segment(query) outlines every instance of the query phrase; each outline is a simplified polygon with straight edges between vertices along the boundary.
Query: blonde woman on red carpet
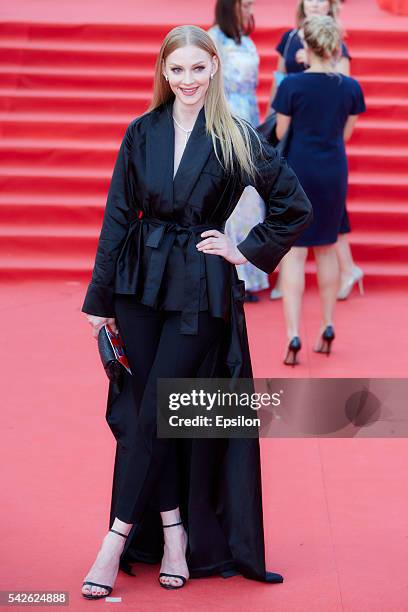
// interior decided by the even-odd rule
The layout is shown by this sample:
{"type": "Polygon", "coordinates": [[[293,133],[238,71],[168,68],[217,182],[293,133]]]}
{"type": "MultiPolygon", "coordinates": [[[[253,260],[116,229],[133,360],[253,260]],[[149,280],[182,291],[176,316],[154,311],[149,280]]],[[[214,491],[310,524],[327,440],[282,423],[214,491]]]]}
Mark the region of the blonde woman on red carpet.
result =
{"type": "Polygon", "coordinates": [[[249,261],[269,274],[311,221],[311,206],[294,173],[267,143],[260,140],[249,124],[231,114],[223,92],[222,68],[215,44],[205,31],[192,25],[174,28],[164,39],[156,64],[153,99],[148,112],[129,123],[118,154],[109,191],[93,272],[82,309],[86,313],[95,337],[106,322],[117,327],[125,347],[132,375],[126,373],[120,392],[110,383],[107,419],[117,441],[109,527],[95,561],[85,577],[81,594],[92,600],[111,593],[119,568],[130,574],[133,562],[160,563],[159,585],[167,589],[183,588],[189,577],[241,574],[248,578],[265,582],[282,582],[282,575],[265,571],[259,438],[176,439],[157,437],[157,381],[162,378],[253,378],[243,307],[244,283],[238,279],[235,266],[249,261]],[[225,223],[247,185],[254,186],[266,203],[266,219],[254,227],[244,241],[235,245],[224,232],[225,223]]]}

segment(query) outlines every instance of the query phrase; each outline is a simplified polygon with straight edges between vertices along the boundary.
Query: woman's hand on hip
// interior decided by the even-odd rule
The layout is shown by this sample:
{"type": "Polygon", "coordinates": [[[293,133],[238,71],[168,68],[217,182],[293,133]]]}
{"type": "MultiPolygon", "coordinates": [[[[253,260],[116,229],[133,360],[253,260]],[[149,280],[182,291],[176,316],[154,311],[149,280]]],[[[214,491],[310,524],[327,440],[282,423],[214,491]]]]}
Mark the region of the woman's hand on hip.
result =
{"type": "Polygon", "coordinates": [[[248,261],[242,253],[238,249],[227,235],[215,229],[205,231],[200,236],[205,239],[195,245],[198,250],[208,254],[220,255],[230,262],[236,265],[242,264],[248,261]]]}
{"type": "Polygon", "coordinates": [[[116,326],[115,318],[108,318],[94,315],[86,314],[87,318],[90,325],[92,325],[92,329],[93,337],[97,340],[100,330],[105,324],[109,324],[115,334],[119,333],[116,326]]]}

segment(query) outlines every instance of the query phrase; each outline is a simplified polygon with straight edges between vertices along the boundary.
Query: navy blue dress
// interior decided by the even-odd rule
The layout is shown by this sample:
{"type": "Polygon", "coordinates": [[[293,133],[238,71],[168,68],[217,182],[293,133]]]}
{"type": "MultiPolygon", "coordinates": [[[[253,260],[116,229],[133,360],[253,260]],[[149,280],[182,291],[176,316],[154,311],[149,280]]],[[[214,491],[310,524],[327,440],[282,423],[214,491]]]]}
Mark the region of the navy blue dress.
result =
{"type": "Polygon", "coordinates": [[[365,104],[362,89],[356,80],[348,76],[315,72],[302,72],[288,75],[280,85],[272,105],[277,112],[291,117],[289,142],[286,154],[287,161],[296,174],[313,207],[314,220],[293,246],[317,246],[335,243],[340,230],[345,207],[348,179],[348,167],[343,136],[344,127],[349,115],[355,115],[365,111],[365,104]]]}
{"type": "MultiPolygon", "coordinates": [[[[288,30],[283,35],[276,49],[281,56],[285,59],[285,69],[288,74],[302,72],[308,68],[304,63],[298,63],[296,60],[296,54],[298,50],[304,48],[303,42],[297,31],[298,30],[288,30]]],[[[340,231],[340,233],[347,233],[351,231],[349,219],[347,211],[345,206],[342,216],[340,231]]],[[[343,41],[341,55],[351,60],[352,59],[347,48],[343,41]]]]}

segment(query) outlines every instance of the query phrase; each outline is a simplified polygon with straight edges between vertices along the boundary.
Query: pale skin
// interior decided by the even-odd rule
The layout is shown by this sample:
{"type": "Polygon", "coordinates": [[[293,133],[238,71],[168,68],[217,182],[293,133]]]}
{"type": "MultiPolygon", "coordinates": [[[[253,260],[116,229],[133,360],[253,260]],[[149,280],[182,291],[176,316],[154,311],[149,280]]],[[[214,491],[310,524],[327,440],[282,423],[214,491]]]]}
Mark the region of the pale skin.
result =
{"type": "MultiPolygon", "coordinates": [[[[204,104],[205,96],[211,81],[211,75],[215,75],[218,68],[218,58],[195,46],[188,46],[177,49],[168,56],[163,66],[163,78],[168,78],[168,82],[175,96],[173,111],[176,121],[186,130],[192,130],[198,115],[204,104]]],[[[118,572],[119,560],[126,541],[119,535],[109,531],[105,537],[95,562],[84,580],[104,584],[113,585],[118,572]]],[[[189,574],[185,556],[187,536],[183,525],[163,529],[164,537],[164,552],[160,572],[183,575],[188,578],[189,574]]],[[[197,250],[207,254],[222,256],[234,265],[246,263],[246,259],[226,235],[216,229],[206,231],[201,234],[202,239],[197,245],[197,250]]],[[[174,123],[175,134],[174,165],[174,175],[176,174],[186,143],[186,133],[174,123]]],[[[87,319],[92,328],[93,336],[96,340],[102,325],[109,324],[116,333],[117,331],[115,319],[86,314],[87,319]]],[[[160,513],[163,525],[180,522],[180,511],[178,507],[172,510],[160,513]]],[[[124,523],[116,517],[111,527],[127,535],[133,524],[124,523]]],[[[87,585],[82,588],[83,593],[106,594],[107,590],[87,585]]],[[[160,577],[162,583],[177,586],[181,584],[180,578],[160,577]]]]}
{"type": "MultiPolygon", "coordinates": [[[[292,247],[282,260],[280,266],[280,279],[283,295],[284,312],[289,342],[295,336],[299,336],[299,327],[302,297],[304,289],[304,271],[307,254],[307,247],[292,247]]],[[[339,281],[339,268],[335,244],[313,247],[316,264],[322,316],[320,327],[314,349],[318,350],[321,342],[321,335],[326,326],[333,325],[333,316],[339,281]]],[[[312,50],[306,47],[308,63],[310,67],[306,72],[320,72],[327,73],[332,72],[332,65],[329,59],[325,60],[314,54],[312,50]]],[[[276,131],[278,139],[282,139],[290,125],[291,117],[278,113],[276,131]]],[[[344,140],[348,140],[352,133],[358,116],[349,116],[345,126],[343,134],[344,140]]]]}

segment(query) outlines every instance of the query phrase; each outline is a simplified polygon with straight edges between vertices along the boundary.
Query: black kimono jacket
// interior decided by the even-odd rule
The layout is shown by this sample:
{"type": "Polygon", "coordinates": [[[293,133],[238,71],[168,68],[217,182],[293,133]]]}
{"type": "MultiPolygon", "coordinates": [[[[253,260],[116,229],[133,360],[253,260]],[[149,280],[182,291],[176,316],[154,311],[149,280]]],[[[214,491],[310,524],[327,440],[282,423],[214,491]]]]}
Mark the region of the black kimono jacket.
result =
{"type": "MultiPolygon", "coordinates": [[[[210,136],[206,133],[204,108],[200,111],[173,181],[174,149],[174,131],[171,103],[139,117],[129,124],[119,151],[110,186],[92,277],[82,309],[86,313],[114,318],[114,293],[134,294],[140,302],[153,307],[182,311],[180,333],[197,334],[198,311],[208,309],[213,316],[223,318],[227,323],[225,335],[197,372],[197,377],[253,378],[243,307],[244,281],[239,281],[235,266],[220,256],[199,252],[195,246],[201,239],[200,232],[213,227],[222,231],[246,185],[253,185],[266,203],[266,219],[254,227],[238,248],[251,263],[270,274],[312,219],[311,205],[293,172],[282,158],[264,141],[264,154],[257,155],[257,175],[255,180],[240,178],[240,174],[228,175],[217,160],[210,136]]],[[[259,439],[181,439],[184,467],[181,512],[188,528],[189,546],[187,558],[191,577],[240,572],[246,577],[269,582],[281,581],[281,577],[265,570],[259,439]],[[195,502],[200,485],[200,473],[207,454],[218,453],[219,463],[215,489],[212,493],[212,512],[204,516],[195,502]],[[209,550],[208,541],[219,543],[209,550]]],[[[133,398],[130,375],[124,373],[122,384],[109,386],[106,419],[117,441],[110,518],[110,527],[115,517],[115,502],[126,463],[127,436],[135,427],[129,427],[128,418],[134,418],[135,411],[127,409],[133,398]]],[[[131,573],[129,563],[133,561],[158,562],[163,554],[163,539],[160,514],[148,511],[141,525],[134,525],[121,557],[121,568],[131,573]]]]}

